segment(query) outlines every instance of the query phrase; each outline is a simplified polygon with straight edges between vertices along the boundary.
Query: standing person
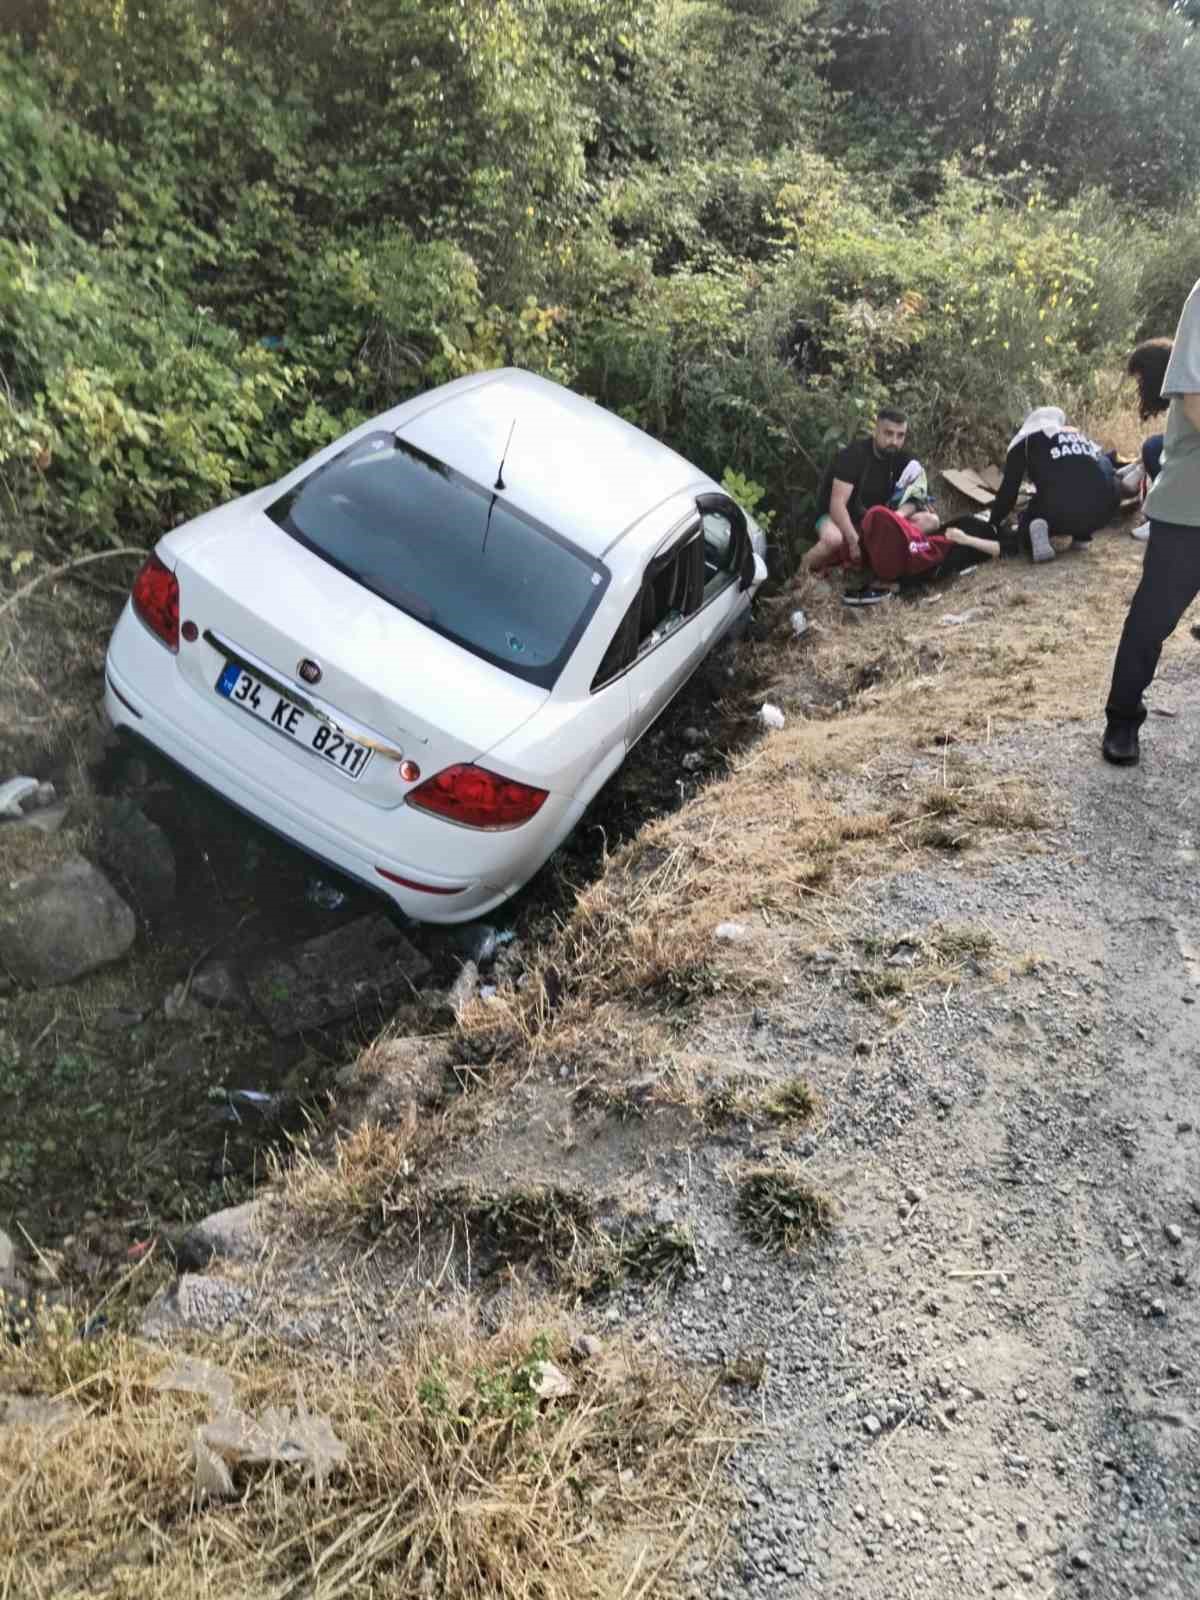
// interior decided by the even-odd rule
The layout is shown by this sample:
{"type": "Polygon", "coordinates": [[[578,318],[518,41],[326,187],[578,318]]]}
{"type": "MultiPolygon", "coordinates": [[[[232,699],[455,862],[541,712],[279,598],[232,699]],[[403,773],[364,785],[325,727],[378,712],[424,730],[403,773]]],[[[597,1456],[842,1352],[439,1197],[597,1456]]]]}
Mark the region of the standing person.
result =
{"type": "Polygon", "coordinates": [[[1102,745],[1103,758],[1117,765],[1135,765],[1140,758],[1139,729],[1147,714],[1142,696],[1155,675],[1163,644],[1200,590],[1200,280],[1193,286],[1182,312],[1161,390],[1169,405],[1161,468],[1145,504],[1151,527],[1140,582],[1133,597],[1117,651],[1106,710],[1107,726],[1102,745]]]}
{"type": "Polygon", "coordinates": [[[919,492],[923,471],[906,447],[908,423],[904,413],[891,408],[881,408],[871,434],[861,436],[838,452],[822,477],[818,493],[816,527],[817,543],[805,554],[800,567],[806,574],[816,574],[833,565],[858,565],[860,558],[860,532],[863,516],[874,506],[891,504],[899,492],[902,498],[898,508],[905,513],[918,509],[927,496],[919,492]]]}
{"type": "MultiPolygon", "coordinates": [[[[1139,417],[1145,422],[1167,410],[1170,402],[1162,394],[1162,385],[1172,351],[1172,340],[1159,337],[1143,341],[1130,353],[1126,368],[1127,374],[1135,379],[1138,391],[1139,417]]],[[[1149,436],[1142,443],[1139,462],[1120,476],[1127,491],[1133,492],[1156,481],[1160,467],[1164,435],[1158,433],[1149,436]]],[[[1144,542],[1149,537],[1149,520],[1145,519],[1131,529],[1131,538],[1144,542]]]]}
{"type": "Polygon", "coordinates": [[[1018,520],[1018,537],[1037,563],[1055,558],[1050,534],[1071,535],[1073,549],[1089,548],[1093,534],[1113,516],[1120,504],[1113,462],[1095,442],[1067,424],[1063,410],[1049,405],[1031,410],[1009,444],[1003,479],[989,512],[993,526],[999,526],[1013,509],[1023,478],[1029,477],[1036,491],[1018,520]]]}

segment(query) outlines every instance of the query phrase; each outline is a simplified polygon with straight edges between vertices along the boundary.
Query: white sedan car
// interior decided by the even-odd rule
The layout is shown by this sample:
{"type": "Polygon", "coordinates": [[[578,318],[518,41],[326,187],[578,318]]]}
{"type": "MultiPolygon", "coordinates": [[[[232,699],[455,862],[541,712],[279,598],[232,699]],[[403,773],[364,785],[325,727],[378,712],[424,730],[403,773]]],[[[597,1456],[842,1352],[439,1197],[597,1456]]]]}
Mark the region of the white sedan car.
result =
{"type": "Polygon", "coordinates": [[[108,647],[105,706],[115,726],[138,736],[243,810],[326,863],[386,894],[412,919],[450,923],[476,918],[518,891],[576,825],[590,801],[716,643],[743,617],[765,572],[763,535],[719,486],[663,444],[567,389],[517,369],[470,376],[408,401],[361,426],[278,481],[196,518],[163,537],[141,570],[108,647]]]}

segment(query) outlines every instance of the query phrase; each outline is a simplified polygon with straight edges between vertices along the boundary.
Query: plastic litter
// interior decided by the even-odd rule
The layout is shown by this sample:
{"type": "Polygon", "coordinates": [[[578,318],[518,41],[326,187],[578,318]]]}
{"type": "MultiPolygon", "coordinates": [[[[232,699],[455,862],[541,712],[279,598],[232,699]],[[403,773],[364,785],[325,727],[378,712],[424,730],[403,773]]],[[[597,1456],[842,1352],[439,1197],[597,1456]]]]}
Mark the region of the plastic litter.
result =
{"type": "Polygon", "coordinates": [[[810,624],[805,611],[797,608],[791,615],[790,620],[793,636],[797,638],[803,637],[809,630],[810,624]]]}
{"type": "Polygon", "coordinates": [[[288,1407],[269,1407],[257,1418],[235,1407],[233,1381],[228,1373],[199,1358],[182,1356],[150,1386],[158,1391],[200,1394],[209,1400],[213,1414],[210,1421],[197,1428],[193,1437],[194,1486],[198,1499],[227,1497],[235,1493],[230,1468],[239,1465],[300,1465],[322,1488],[328,1471],[346,1459],[347,1449],[335,1434],[327,1416],[308,1410],[297,1382],[295,1413],[288,1407]]]}
{"type": "Polygon", "coordinates": [[[569,1395],[573,1392],[573,1386],[569,1378],[559,1367],[549,1360],[542,1360],[536,1364],[535,1372],[531,1380],[531,1386],[535,1394],[544,1399],[560,1398],[569,1395]]]}
{"type": "Polygon", "coordinates": [[[703,753],[699,751],[691,751],[684,754],[681,760],[681,765],[684,770],[689,772],[699,770],[704,764],[705,758],[703,753]]]}
{"type": "Polygon", "coordinates": [[[714,931],[714,938],[723,942],[739,942],[746,939],[749,935],[749,930],[746,925],[736,922],[729,921],[718,924],[714,931]]]}
{"type": "Polygon", "coordinates": [[[457,1017],[478,992],[479,978],[478,966],[472,960],[466,960],[447,996],[448,1005],[457,1017]]]}
{"type": "Polygon", "coordinates": [[[967,611],[959,613],[947,613],[940,620],[942,626],[959,626],[973,622],[984,614],[978,607],[967,611]]]}
{"type": "Polygon", "coordinates": [[[758,716],[759,720],[763,727],[769,730],[779,731],[784,728],[786,721],[785,715],[780,708],[770,703],[765,703],[760,709],[758,716]]]}
{"type": "Polygon", "coordinates": [[[482,966],[494,959],[498,947],[501,941],[495,927],[487,923],[467,924],[457,931],[455,940],[466,959],[482,966]]]}
{"type": "Polygon", "coordinates": [[[216,1115],[218,1120],[239,1124],[243,1122],[242,1111],[252,1111],[263,1120],[273,1120],[278,1118],[285,1099],[283,1095],[248,1089],[237,1089],[229,1090],[214,1086],[209,1092],[209,1098],[218,1105],[216,1115]]]}
{"type": "Polygon", "coordinates": [[[345,891],[335,885],[317,877],[310,877],[307,882],[305,892],[305,902],[323,911],[335,911],[345,905],[348,897],[345,891]]]}
{"type": "Polygon", "coordinates": [[[36,793],[39,787],[38,780],[25,776],[19,776],[10,779],[0,785],[0,816],[21,819],[24,814],[20,801],[36,793]]]}

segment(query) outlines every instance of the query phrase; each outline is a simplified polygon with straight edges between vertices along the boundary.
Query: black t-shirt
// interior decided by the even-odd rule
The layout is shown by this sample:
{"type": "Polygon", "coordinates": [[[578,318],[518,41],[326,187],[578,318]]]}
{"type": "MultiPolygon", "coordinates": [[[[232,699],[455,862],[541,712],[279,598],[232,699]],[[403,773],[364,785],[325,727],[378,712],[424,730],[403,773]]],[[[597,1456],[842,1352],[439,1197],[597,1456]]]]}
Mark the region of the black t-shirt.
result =
{"type": "Polygon", "coordinates": [[[836,479],[853,485],[848,508],[852,522],[857,526],[867,510],[878,505],[887,505],[905,468],[912,458],[904,448],[893,454],[881,455],[876,451],[872,436],[862,436],[840,450],[823,476],[818,493],[817,516],[823,516],[829,512],[833,481],[836,479]]]}

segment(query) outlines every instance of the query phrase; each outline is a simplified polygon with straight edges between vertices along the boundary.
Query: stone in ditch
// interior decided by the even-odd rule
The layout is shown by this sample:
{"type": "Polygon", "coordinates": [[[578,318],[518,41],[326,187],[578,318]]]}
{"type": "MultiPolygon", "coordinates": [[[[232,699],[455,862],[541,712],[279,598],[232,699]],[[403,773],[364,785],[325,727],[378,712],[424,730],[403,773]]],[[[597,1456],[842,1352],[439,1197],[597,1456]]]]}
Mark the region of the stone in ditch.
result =
{"type": "Polygon", "coordinates": [[[882,1430],[882,1424],[879,1418],[873,1414],[868,1414],[863,1421],[863,1428],[866,1434],[872,1438],[878,1437],[882,1430]]]}
{"type": "Polygon", "coordinates": [[[116,879],[126,887],[133,902],[147,920],[156,921],[162,918],[174,902],[176,893],[176,864],[173,849],[164,831],[147,817],[131,799],[123,798],[110,802],[104,813],[99,838],[99,858],[116,879]]]}
{"type": "Polygon", "coordinates": [[[137,929],[133,913],[98,869],[81,857],[69,857],[55,868],[9,885],[0,901],[0,964],[19,982],[41,988],[63,984],[123,957],[132,945],[137,929]]]}
{"type": "Polygon", "coordinates": [[[6,1291],[16,1294],[19,1282],[16,1249],[10,1237],[0,1229],[0,1298],[6,1291]]]}
{"type": "Polygon", "coordinates": [[[469,959],[464,962],[456,979],[447,994],[447,1002],[456,1019],[479,993],[479,972],[475,962],[469,959]]]}
{"type": "Polygon", "coordinates": [[[1174,1224],[1166,1224],[1164,1227],[1164,1233],[1168,1241],[1173,1245],[1180,1245],[1183,1241],[1183,1233],[1181,1228],[1174,1224]]]}
{"type": "Polygon", "coordinates": [[[355,1015],[362,1008],[391,1007],[431,970],[429,960],[413,947],[385,914],[364,917],[263,962],[248,983],[254,1003],[276,1035],[285,1037],[355,1015]]]}
{"type": "Polygon", "coordinates": [[[244,979],[228,962],[218,960],[206,963],[193,976],[190,985],[190,996],[204,1005],[217,1009],[244,1011],[250,1007],[244,979]]]}

